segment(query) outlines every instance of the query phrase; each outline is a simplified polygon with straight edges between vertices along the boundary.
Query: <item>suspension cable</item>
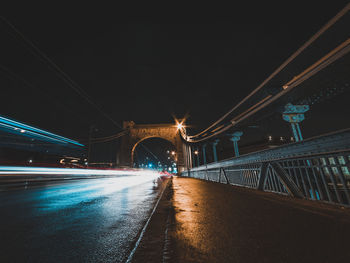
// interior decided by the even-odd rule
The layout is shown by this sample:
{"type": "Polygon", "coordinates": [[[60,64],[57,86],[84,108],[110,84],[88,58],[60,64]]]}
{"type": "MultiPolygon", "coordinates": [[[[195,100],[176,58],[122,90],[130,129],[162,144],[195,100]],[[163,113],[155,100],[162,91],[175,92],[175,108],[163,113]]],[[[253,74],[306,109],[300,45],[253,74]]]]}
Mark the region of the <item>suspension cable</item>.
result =
{"type": "Polygon", "coordinates": [[[350,52],[350,38],[349,38],[337,47],[320,59],[284,85],[283,86],[283,90],[273,96],[274,97],[269,96],[248,109],[244,115],[240,114],[232,119],[228,125],[204,138],[197,139],[187,138],[183,131],[181,133],[182,137],[188,142],[195,143],[201,142],[218,135],[227,130],[231,128],[252,115],[257,112],[269,105],[273,102],[293,89],[326,67],[345,55],[350,52]]]}
{"type": "Polygon", "coordinates": [[[339,12],[331,19],[317,32],[297,50],[286,60],[267,78],[256,88],[242,100],[230,110],[206,129],[192,136],[187,136],[188,138],[192,138],[197,137],[208,131],[222,121],[234,111],[262,88],[275,76],[282,70],[301,53],[308,47],[316,40],[350,10],[350,2],[339,12]]]}

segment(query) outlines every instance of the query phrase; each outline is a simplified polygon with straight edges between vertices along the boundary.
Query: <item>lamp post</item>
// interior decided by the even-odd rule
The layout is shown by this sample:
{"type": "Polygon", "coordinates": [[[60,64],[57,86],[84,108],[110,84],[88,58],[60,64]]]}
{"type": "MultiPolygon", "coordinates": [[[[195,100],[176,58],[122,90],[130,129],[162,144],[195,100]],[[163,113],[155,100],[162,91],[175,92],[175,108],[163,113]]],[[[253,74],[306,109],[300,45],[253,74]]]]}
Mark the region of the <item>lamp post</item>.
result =
{"type": "Polygon", "coordinates": [[[241,131],[236,131],[238,132],[234,132],[231,136],[232,136],[230,139],[233,143],[235,155],[235,157],[238,157],[239,155],[238,142],[240,139],[240,138],[243,134],[243,132],[241,131]]]}
{"type": "Polygon", "coordinates": [[[203,144],[202,146],[203,160],[203,164],[206,165],[206,148],[207,144],[203,144]]]}
{"type": "Polygon", "coordinates": [[[220,140],[218,139],[216,139],[213,143],[212,145],[213,149],[214,162],[217,162],[218,161],[216,147],[220,140]]]}
{"type": "Polygon", "coordinates": [[[294,137],[296,142],[300,141],[304,140],[303,139],[299,123],[303,121],[305,118],[304,113],[308,111],[309,109],[309,105],[294,105],[290,103],[289,103],[285,105],[285,108],[282,115],[283,119],[284,120],[290,123],[294,137]]]}

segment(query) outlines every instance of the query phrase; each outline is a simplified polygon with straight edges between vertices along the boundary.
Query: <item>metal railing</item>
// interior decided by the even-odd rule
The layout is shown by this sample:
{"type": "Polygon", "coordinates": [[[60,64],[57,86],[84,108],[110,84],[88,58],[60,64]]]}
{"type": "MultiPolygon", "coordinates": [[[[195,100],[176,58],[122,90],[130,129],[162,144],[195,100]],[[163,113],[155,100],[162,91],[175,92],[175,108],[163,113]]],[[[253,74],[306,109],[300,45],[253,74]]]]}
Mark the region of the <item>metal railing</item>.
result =
{"type": "Polygon", "coordinates": [[[317,200],[349,206],[350,206],[350,129],[349,129],[313,138],[296,143],[281,146],[275,148],[243,155],[239,157],[225,160],[184,171],[181,175],[217,182],[246,187],[313,200],[317,200]]]}

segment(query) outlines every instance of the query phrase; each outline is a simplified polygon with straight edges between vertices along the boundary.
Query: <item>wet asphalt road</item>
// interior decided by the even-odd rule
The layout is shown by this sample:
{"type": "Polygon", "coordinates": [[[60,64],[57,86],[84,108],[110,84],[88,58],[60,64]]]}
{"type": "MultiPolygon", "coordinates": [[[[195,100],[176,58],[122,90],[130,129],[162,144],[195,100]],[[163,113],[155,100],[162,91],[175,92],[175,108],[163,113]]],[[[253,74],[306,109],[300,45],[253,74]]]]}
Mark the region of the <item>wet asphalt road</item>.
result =
{"type": "Polygon", "coordinates": [[[160,190],[160,182],[153,177],[137,176],[77,180],[20,189],[0,191],[0,262],[122,262],[128,255],[132,245],[148,217],[160,190]]]}

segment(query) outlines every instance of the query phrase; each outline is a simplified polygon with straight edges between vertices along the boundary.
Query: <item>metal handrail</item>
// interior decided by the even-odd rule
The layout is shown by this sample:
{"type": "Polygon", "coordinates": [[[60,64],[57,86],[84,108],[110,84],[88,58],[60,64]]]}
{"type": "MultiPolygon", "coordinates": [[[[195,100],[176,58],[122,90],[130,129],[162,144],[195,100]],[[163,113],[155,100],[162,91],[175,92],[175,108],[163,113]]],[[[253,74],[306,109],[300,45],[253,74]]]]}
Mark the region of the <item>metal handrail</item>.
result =
{"type": "Polygon", "coordinates": [[[252,153],[214,163],[212,163],[184,171],[181,175],[217,182],[257,189],[258,190],[267,191],[313,200],[317,200],[349,206],[350,206],[350,129],[347,129],[315,137],[304,141],[281,146],[275,148],[252,153]],[[226,180],[221,180],[223,174],[226,180]]]}
{"type": "Polygon", "coordinates": [[[239,156],[204,165],[191,169],[191,171],[197,171],[222,167],[269,161],[274,161],[296,157],[309,157],[322,154],[341,152],[345,152],[350,150],[350,128],[326,134],[303,140],[304,141],[297,142],[279,146],[272,149],[268,149],[246,154],[239,156]]]}

